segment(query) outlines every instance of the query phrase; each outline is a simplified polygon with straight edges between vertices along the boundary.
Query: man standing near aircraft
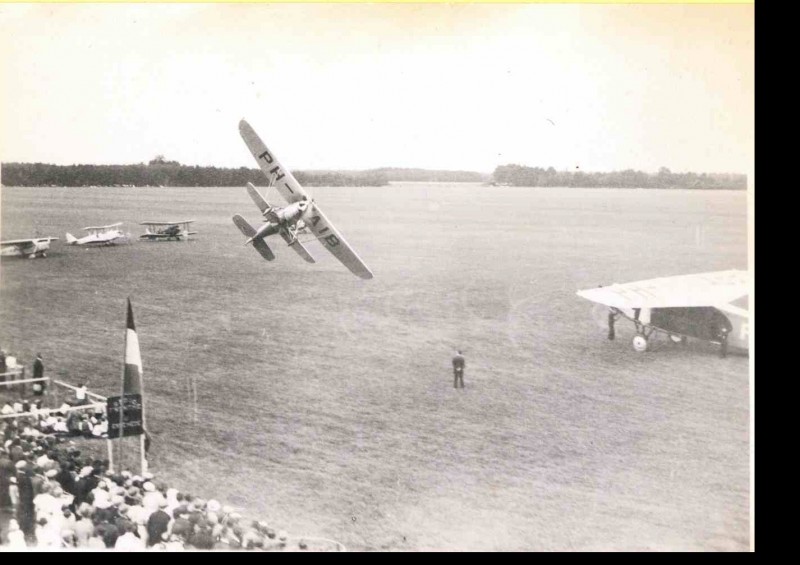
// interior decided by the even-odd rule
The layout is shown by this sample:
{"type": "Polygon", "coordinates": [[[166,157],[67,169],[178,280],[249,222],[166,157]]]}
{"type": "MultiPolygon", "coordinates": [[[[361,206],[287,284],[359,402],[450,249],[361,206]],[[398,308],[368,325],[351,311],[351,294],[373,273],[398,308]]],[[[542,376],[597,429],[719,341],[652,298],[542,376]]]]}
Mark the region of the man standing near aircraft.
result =
{"type": "MultiPolygon", "coordinates": [[[[44,377],[44,366],[42,358],[41,353],[37,353],[36,359],[33,364],[33,379],[40,379],[44,377]]],[[[40,382],[33,382],[33,391],[34,395],[39,396],[43,396],[45,389],[45,380],[40,382]]]]}
{"type": "Polygon", "coordinates": [[[459,388],[459,381],[460,383],[460,387],[464,388],[463,374],[465,367],[465,359],[462,354],[461,350],[458,350],[456,355],[453,357],[452,361],[454,373],[454,388],[459,388]]]}

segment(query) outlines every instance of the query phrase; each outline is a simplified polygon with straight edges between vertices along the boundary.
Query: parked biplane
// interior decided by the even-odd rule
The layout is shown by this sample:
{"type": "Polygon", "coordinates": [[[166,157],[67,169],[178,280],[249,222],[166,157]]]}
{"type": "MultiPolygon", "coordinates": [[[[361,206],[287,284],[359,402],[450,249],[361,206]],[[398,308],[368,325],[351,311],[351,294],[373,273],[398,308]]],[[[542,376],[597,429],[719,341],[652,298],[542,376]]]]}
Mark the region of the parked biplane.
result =
{"type": "Polygon", "coordinates": [[[737,270],[724,271],[659,278],[578,291],[578,295],[591,301],[608,307],[608,339],[613,340],[615,336],[615,323],[618,318],[624,318],[632,322],[636,331],[631,343],[636,352],[648,351],[651,336],[656,332],[667,334],[674,343],[685,343],[689,337],[719,345],[721,354],[726,355],[729,348],[745,352],[749,350],[749,290],[746,272],[737,270]]]}
{"type": "Polygon", "coordinates": [[[0,241],[0,256],[26,256],[32,259],[38,257],[45,258],[50,247],[50,242],[59,239],[58,237],[40,237],[42,238],[22,239],[0,241]]]}
{"type": "Polygon", "coordinates": [[[197,233],[196,231],[190,231],[190,224],[196,220],[180,220],[182,221],[164,222],[146,221],[139,224],[147,226],[145,234],[140,235],[140,239],[145,240],[163,240],[167,241],[172,240],[179,241],[197,233]]]}
{"type": "Polygon", "coordinates": [[[107,246],[114,245],[118,243],[127,243],[130,238],[117,227],[122,225],[122,221],[108,226],[92,226],[83,228],[83,230],[88,232],[88,235],[79,239],[68,233],[66,235],[66,243],[69,245],[90,245],[107,246]]]}
{"type": "Polygon", "coordinates": [[[363,279],[373,279],[373,274],[309,196],[289,171],[282,166],[247,122],[243,120],[239,124],[240,134],[262,170],[270,180],[270,188],[274,187],[289,204],[284,207],[277,207],[269,204],[251,183],[247,185],[248,193],[264,217],[264,223],[257,229],[252,226],[240,215],[233,215],[233,221],[247,239],[245,244],[251,244],[269,262],[276,257],[265,241],[266,237],[277,234],[307,262],[315,262],[311,254],[299,239],[299,235],[310,232],[312,238],[317,240],[353,273],[363,279]]]}

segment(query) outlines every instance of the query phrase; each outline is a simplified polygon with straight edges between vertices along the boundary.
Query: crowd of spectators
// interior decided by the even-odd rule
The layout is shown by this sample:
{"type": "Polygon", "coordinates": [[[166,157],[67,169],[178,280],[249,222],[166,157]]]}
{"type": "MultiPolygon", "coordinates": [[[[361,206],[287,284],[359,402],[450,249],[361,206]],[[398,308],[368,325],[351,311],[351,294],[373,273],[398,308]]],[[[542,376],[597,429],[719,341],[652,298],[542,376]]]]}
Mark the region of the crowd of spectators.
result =
{"type": "Polygon", "coordinates": [[[73,440],[52,433],[63,421],[59,415],[34,415],[0,419],[0,518],[4,514],[8,520],[5,536],[0,529],[0,549],[53,548],[114,549],[120,550],[249,549],[263,550],[308,549],[305,541],[289,544],[287,533],[276,530],[264,522],[248,521],[232,509],[213,499],[207,500],[170,487],[151,473],[137,475],[125,470],[110,470],[108,460],[97,459],[81,453],[73,440]]]}
{"type": "Polygon", "coordinates": [[[57,409],[52,410],[42,409],[43,400],[30,401],[14,400],[4,402],[0,408],[0,415],[5,416],[16,414],[31,414],[28,425],[42,433],[70,437],[79,437],[102,439],[108,438],[108,423],[105,406],[100,404],[92,405],[86,402],[87,409],[81,410],[72,410],[76,405],[64,403],[57,409]]]}

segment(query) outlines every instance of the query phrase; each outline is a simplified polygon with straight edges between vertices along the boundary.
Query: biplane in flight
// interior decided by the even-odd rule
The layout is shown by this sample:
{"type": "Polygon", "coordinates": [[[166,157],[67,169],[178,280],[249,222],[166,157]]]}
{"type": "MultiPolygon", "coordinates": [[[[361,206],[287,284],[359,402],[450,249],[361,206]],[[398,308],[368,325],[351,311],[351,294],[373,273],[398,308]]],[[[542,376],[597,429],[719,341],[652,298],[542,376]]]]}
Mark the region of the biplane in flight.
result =
{"type": "Polygon", "coordinates": [[[233,221],[247,239],[245,244],[252,244],[265,260],[271,261],[276,257],[264,239],[269,236],[277,234],[307,262],[315,262],[313,257],[297,236],[309,233],[354,274],[363,279],[373,279],[373,274],[324,214],[314,200],[310,198],[290,172],[282,166],[247,122],[243,120],[239,124],[240,134],[262,170],[270,180],[270,187],[274,187],[289,204],[284,207],[271,206],[251,183],[247,185],[248,193],[264,217],[264,223],[257,229],[252,226],[240,215],[233,215],[233,221]]]}
{"type": "Polygon", "coordinates": [[[82,228],[89,233],[84,237],[79,239],[68,233],[66,235],[66,243],[69,245],[88,245],[107,246],[114,245],[118,243],[126,243],[129,237],[117,228],[122,225],[122,221],[108,226],[93,226],[82,228]]]}
{"type": "Polygon", "coordinates": [[[608,339],[615,339],[615,321],[622,317],[634,323],[636,333],[632,339],[633,348],[638,352],[648,351],[651,337],[655,332],[665,333],[674,343],[686,343],[688,337],[720,345],[720,354],[725,357],[729,348],[745,352],[749,350],[749,289],[746,271],[737,270],[724,271],[659,278],[578,291],[578,295],[591,301],[608,307],[608,339]]]}
{"type": "Polygon", "coordinates": [[[0,256],[26,256],[32,259],[38,257],[45,258],[50,247],[50,242],[59,239],[58,237],[38,237],[40,238],[22,239],[0,241],[0,256]]]}
{"type": "Polygon", "coordinates": [[[139,224],[147,226],[145,234],[140,235],[140,239],[145,240],[163,240],[167,241],[172,240],[179,241],[197,233],[196,231],[190,231],[190,224],[196,220],[183,220],[179,221],[165,222],[146,221],[139,224]]]}

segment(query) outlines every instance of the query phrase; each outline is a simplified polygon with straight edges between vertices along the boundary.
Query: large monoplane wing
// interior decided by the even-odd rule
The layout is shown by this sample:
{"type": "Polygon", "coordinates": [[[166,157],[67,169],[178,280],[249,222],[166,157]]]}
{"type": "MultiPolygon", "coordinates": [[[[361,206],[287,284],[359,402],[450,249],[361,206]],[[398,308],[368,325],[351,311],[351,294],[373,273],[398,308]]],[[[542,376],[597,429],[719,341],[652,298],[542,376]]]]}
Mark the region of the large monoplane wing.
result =
{"type": "Polygon", "coordinates": [[[289,203],[293,203],[309,198],[302,187],[288,170],[283,167],[269,150],[253,129],[245,120],[241,120],[239,125],[240,133],[248,148],[262,170],[269,179],[274,178],[274,186],[289,203]]]}
{"type": "Polygon", "coordinates": [[[9,250],[12,248],[16,248],[19,253],[24,254],[34,253],[37,249],[37,244],[42,243],[48,243],[54,240],[60,239],[56,237],[45,237],[41,238],[20,239],[0,241],[0,249],[9,250]]]}
{"type": "Polygon", "coordinates": [[[577,291],[578,295],[591,301],[615,308],[663,308],[686,307],[713,307],[728,304],[748,294],[747,272],[735,270],[659,278],[577,291]]]}
{"type": "Polygon", "coordinates": [[[363,279],[373,279],[373,274],[333,225],[322,212],[318,206],[312,201],[311,205],[304,215],[306,225],[323,245],[329,251],[353,273],[363,279]]]}

